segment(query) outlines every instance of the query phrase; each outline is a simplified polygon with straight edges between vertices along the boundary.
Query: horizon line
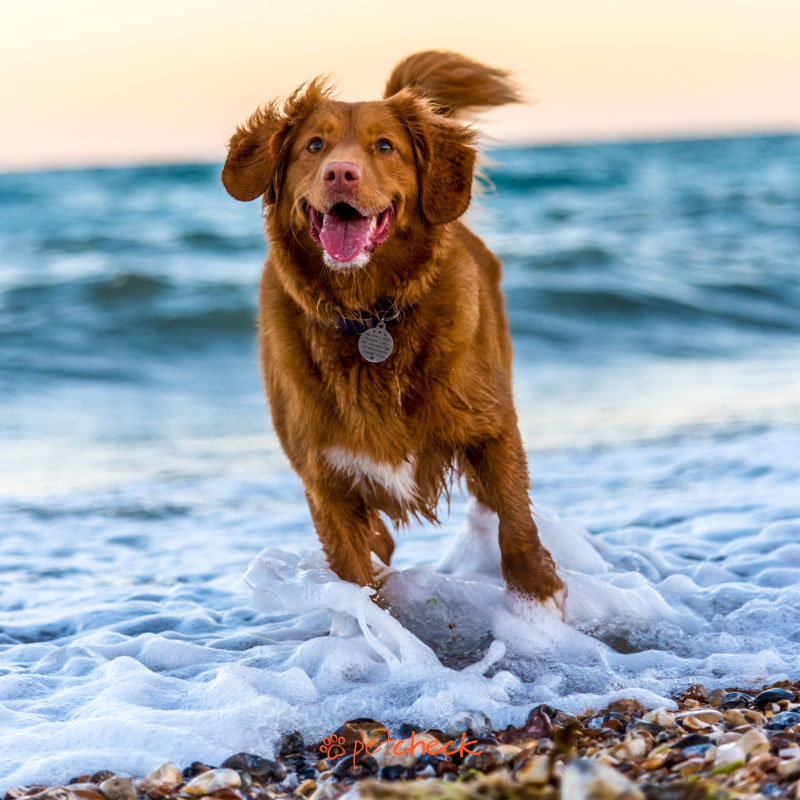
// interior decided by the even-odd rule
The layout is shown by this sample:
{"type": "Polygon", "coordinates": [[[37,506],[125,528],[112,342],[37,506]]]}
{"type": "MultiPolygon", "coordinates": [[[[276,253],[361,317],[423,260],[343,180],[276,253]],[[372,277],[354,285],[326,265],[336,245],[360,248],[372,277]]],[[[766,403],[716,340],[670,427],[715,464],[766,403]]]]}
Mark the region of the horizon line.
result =
{"type": "MultiPolygon", "coordinates": [[[[732,130],[728,132],[712,131],[703,131],[669,134],[639,134],[628,137],[624,135],[613,135],[581,138],[561,137],[531,140],[502,138],[483,133],[479,148],[482,151],[510,149],[540,149],[663,144],[674,142],[693,142],[800,137],[800,128],[788,127],[784,128],[732,130]]],[[[0,164],[0,176],[11,175],[62,172],[95,171],[122,169],[154,169],[173,166],[208,166],[224,164],[224,148],[221,159],[198,155],[186,158],[137,158],[91,162],[70,161],[50,163],[11,165],[0,164]]]]}

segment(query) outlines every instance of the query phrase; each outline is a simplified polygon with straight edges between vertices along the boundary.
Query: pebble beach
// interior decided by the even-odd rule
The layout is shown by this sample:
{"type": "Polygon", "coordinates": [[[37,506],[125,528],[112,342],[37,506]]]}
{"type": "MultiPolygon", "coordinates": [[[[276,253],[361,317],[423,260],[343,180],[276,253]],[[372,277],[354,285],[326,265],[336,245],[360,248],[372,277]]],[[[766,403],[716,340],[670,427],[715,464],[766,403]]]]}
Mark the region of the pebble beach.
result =
{"type": "Polygon", "coordinates": [[[645,711],[636,700],[620,700],[603,709],[575,716],[543,704],[532,708],[522,726],[493,731],[490,719],[480,712],[464,712],[454,717],[445,730],[402,725],[392,744],[381,746],[391,735],[386,725],[364,717],[348,721],[321,742],[306,743],[299,731],[285,736],[274,759],[250,753],[235,753],[216,766],[196,761],[184,766],[166,762],[142,777],[116,773],[111,768],[75,777],[64,786],[27,785],[10,789],[3,800],[175,800],[203,797],[238,800],[366,798],[441,798],[449,800],[533,798],[571,800],[719,800],[730,798],[800,798],[800,681],[766,688],[757,694],[692,685],[668,706],[645,711]]]}

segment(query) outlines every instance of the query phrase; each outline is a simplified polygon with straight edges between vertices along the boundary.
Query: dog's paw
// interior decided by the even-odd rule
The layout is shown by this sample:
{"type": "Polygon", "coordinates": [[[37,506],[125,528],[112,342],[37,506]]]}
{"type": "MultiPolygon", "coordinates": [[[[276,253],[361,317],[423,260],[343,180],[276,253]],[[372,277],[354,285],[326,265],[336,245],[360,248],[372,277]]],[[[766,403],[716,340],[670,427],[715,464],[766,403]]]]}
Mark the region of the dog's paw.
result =
{"type": "Polygon", "coordinates": [[[566,613],[565,609],[567,594],[567,588],[564,586],[542,602],[543,608],[563,622],[565,621],[566,613]]]}

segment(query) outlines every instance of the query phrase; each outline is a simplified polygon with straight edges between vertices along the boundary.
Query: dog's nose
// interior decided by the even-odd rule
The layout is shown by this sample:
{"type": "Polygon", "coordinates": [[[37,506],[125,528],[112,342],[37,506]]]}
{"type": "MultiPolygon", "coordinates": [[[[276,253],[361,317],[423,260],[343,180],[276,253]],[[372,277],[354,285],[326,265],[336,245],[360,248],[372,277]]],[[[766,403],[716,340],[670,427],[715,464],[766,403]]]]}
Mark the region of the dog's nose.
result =
{"type": "Polygon", "coordinates": [[[341,191],[351,188],[357,184],[361,178],[361,169],[357,164],[350,162],[330,162],[323,168],[323,181],[329,188],[341,191]]]}

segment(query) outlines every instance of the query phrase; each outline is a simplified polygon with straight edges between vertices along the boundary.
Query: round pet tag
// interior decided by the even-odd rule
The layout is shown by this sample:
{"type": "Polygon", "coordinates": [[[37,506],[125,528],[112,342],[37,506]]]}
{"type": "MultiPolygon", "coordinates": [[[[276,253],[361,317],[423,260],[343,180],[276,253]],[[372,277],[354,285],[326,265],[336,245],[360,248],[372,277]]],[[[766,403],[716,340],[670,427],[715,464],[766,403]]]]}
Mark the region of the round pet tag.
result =
{"type": "Polygon", "coordinates": [[[358,341],[358,346],[360,354],[368,361],[374,363],[382,362],[390,356],[393,350],[393,341],[392,337],[386,329],[385,321],[381,320],[376,327],[367,329],[360,334],[358,341]]]}

